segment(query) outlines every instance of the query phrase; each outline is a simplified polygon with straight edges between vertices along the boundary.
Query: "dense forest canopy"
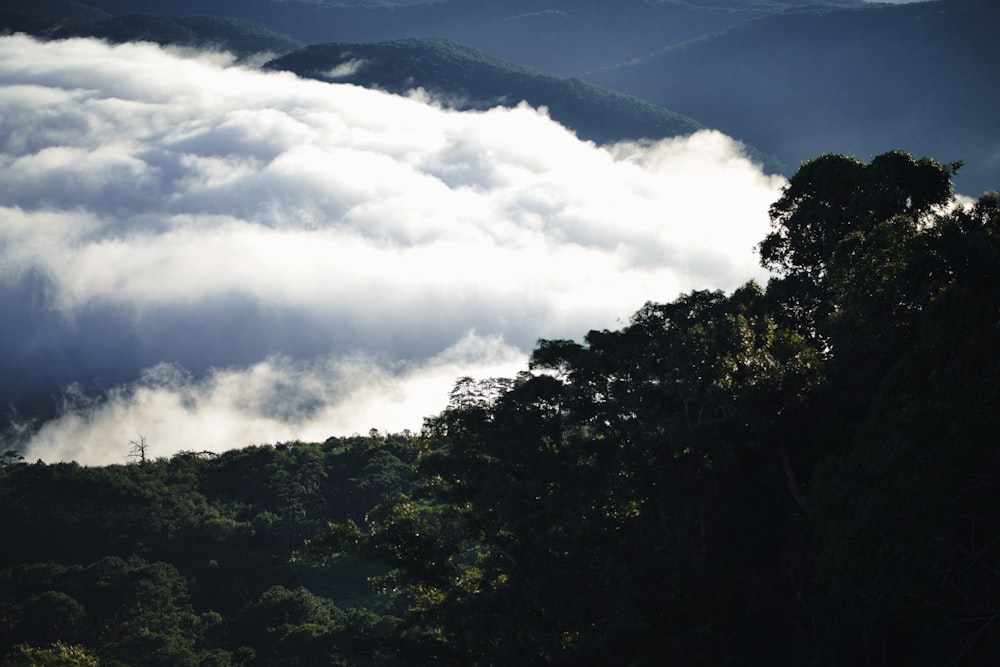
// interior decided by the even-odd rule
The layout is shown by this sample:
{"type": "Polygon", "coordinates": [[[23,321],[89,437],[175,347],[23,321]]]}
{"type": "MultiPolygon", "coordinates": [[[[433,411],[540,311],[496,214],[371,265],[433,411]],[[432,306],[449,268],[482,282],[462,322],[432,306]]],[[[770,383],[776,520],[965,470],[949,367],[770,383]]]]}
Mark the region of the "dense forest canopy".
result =
{"type": "Polygon", "coordinates": [[[1,652],[10,664],[145,665],[870,664],[993,665],[999,652],[1000,456],[996,440],[1000,393],[1000,200],[994,191],[965,206],[955,203],[951,179],[961,167],[894,151],[869,160],[825,154],[802,165],[771,209],[772,230],[760,243],[761,262],[775,272],[766,286],[751,282],[732,292],[694,291],[667,303],[648,303],[618,330],[592,330],[581,340],[539,340],[529,367],[515,378],[457,381],[447,410],[428,418],[421,434],[380,435],[234,450],[218,456],[193,453],[102,468],[23,462],[11,451],[0,469],[0,492],[9,536],[0,552],[1,652]]]}

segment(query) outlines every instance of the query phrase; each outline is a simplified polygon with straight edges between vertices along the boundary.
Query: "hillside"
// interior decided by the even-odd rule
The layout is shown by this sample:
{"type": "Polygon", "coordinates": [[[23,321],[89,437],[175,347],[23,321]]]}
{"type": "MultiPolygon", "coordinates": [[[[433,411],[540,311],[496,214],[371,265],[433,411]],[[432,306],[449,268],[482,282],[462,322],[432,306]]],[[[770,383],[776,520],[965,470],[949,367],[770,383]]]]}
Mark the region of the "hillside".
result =
{"type": "MultiPolygon", "coordinates": [[[[500,3],[489,0],[453,0],[405,5],[393,2],[367,3],[255,0],[174,0],[167,4],[153,0],[89,0],[89,6],[116,16],[136,13],[211,14],[250,20],[304,43],[383,41],[411,37],[441,37],[479,48],[496,56],[561,76],[575,76],[592,69],[637,58],[661,48],[725,29],[747,20],[798,6],[817,4],[811,0],[656,0],[581,1],[577,0],[516,0],[500,3]]],[[[66,5],[48,1],[30,9],[34,12],[50,10],[58,15],[66,5]]],[[[863,0],[828,0],[822,4],[861,5],[863,0]]]]}
{"type": "Polygon", "coordinates": [[[301,43],[250,21],[218,15],[201,15],[130,14],[115,16],[97,11],[89,11],[73,5],[58,4],[60,12],[56,17],[34,12],[0,12],[0,32],[19,32],[47,39],[63,39],[75,37],[94,37],[117,43],[133,41],[148,41],[160,44],[226,50],[242,57],[260,53],[286,53],[300,47],[301,43]]]}
{"type": "MultiPolygon", "coordinates": [[[[639,99],[573,78],[569,79],[543,73],[441,38],[407,39],[379,43],[321,44],[305,47],[258,24],[246,20],[206,15],[129,14],[121,17],[83,12],[89,19],[52,18],[33,14],[0,14],[0,25],[10,32],[22,32],[50,39],[91,36],[114,42],[139,41],[230,50],[243,57],[263,53],[287,54],[265,64],[267,69],[291,71],[303,77],[380,89],[403,95],[419,87],[453,108],[483,110],[497,106],[515,106],[524,101],[536,107],[548,107],[551,117],[573,131],[582,139],[603,143],[625,140],[655,139],[689,134],[705,127],[698,122],[639,99]]],[[[773,158],[748,147],[756,159],[775,172],[784,168],[773,158]]]]}
{"type": "Polygon", "coordinates": [[[978,0],[953,0],[893,6],[875,6],[852,10],[823,8],[766,17],[712,36],[671,47],[631,63],[590,73],[584,78],[683,113],[777,155],[786,164],[794,165],[821,152],[848,152],[863,157],[898,147],[967,163],[955,180],[961,191],[975,195],[994,185],[1000,145],[995,119],[1000,110],[1000,90],[985,84],[989,64],[1000,59],[1000,46],[992,29],[1000,18],[1000,4],[978,0]]]}
{"type": "Polygon", "coordinates": [[[324,44],[310,46],[270,62],[265,68],[293,71],[300,76],[381,89],[402,95],[419,86],[451,106],[461,109],[487,109],[498,105],[513,106],[524,100],[535,107],[546,106],[553,119],[572,129],[582,138],[602,143],[626,139],[656,138],[688,134],[703,127],[697,122],[635,98],[574,79],[555,77],[490,56],[483,52],[442,39],[411,39],[371,44],[324,44]]]}
{"type": "Polygon", "coordinates": [[[332,520],[362,520],[368,507],[409,488],[410,471],[419,449],[415,436],[372,433],[365,437],[248,447],[216,456],[206,452],[185,451],[167,459],[135,458],[132,464],[87,469],[74,463],[20,464],[9,456],[0,457],[0,498],[11,516],[6,525],[13,536],[0,547],[0,604],[5,611],[5,627],[0,639],[0,665],[93,665],[96,657],[102,666],[313,665],[318,655],[343,655],[371,664],[392,647],[384,636],[395,620],[375,613],[382,605],[365,580],[385,570],[347,558],[322,569],[292,561],[291,554],[332,520]],[[63,646],[61,659],[48,663],[42,658],[63,646]],[[23,654],[12,646],[23,641],[23,654]]]}

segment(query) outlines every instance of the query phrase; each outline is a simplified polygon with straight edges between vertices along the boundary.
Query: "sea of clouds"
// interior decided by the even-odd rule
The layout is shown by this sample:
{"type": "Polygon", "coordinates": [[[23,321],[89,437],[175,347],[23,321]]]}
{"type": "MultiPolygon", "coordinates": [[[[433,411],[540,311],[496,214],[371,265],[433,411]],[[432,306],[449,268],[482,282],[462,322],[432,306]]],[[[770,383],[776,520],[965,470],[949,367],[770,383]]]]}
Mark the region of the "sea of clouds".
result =
{"type": "Polygon", "coordinates": [[[667,301],[691,289],[731,289],[762,274],[753,247],[768,230],[767,210],[785,182],[751,162],[737,142],[712,130],[655,143],[595,147],[529,106],[480,112],[448,111],[419,93],[406,97],[238,66],[229,55],[171,50],[147,44],[110,45],[94,40],[41,42],[22,36],[0,37],[0,355],[0,390],[10,434],[32,460],[74,460],[90,465],[123,462],[130,440],[143,435],[154,455],[364,432],[419,429],[423,418],[441,410],[457,377],[511,376],[523,368],[537,338],[580,338],[588,329],[620,326],[645,301],[667,301]]]}

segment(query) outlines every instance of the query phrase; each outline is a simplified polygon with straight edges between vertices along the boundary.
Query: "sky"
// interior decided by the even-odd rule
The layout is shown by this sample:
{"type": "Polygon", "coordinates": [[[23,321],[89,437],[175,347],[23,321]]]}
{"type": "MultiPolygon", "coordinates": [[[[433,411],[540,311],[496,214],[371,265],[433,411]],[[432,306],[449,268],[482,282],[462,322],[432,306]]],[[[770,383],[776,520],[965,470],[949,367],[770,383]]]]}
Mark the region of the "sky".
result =
{"type": "Polygon", "coordinates": [[[153,456],[369,432],[419,430],[423,418],[441,411],[457,378],[511,376],[524,369],[538,338],[581,338],[588,330],[619,327],[646,301],[666,301],[692,289],[733,289],[750,279],[766,280],[753,249],[768,229],[767,211],[785,181],[763,173],[732,139],[712,130],[656,143],[599,146],[579,140],[540,109],[522,107],[469,113],[444,109],[419,91],[406,97],[237,66],[229,55],[165,49],[146,44],[107,45],[91,39],[42,43],[23,36],[0,37],[0,350],[0,400],[6,409],[7,444],[23,448],[26,459],[100,465],[124,462],[130,440],[144,437],[153,456]]]}

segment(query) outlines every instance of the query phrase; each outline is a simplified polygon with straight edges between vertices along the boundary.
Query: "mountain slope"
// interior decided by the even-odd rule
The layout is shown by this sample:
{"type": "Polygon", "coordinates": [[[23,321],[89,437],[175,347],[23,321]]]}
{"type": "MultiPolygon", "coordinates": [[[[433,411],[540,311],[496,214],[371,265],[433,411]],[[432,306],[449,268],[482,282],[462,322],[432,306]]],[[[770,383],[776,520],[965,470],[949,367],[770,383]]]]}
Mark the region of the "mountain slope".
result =
{"type": "Polygon", "coordinates": [[[461,109],[485,109],[500,105],[512,106],[524,100],[534,106],[547,106],[553,118],[577,132],[580,137],[601,143],[625,139],[658,138],[691,133],[704,127],[697,122],[635,98],[574,79],[554,77],[492,57],[482,52],[443,39],[410,39],[370,44],[324,44],[307,47],[268,63],[266,68],[293,71],[301,76],[377,88],[401,94],[420,87],[461,109]]]}
{"type": "MultiPolygon", "coordinates": [[[[304,43],[384,41],[412,37],[441,37],[464,43],[503,58],[558,75],[573,76],[589,70],[635,58],[664,47],[726,29],[739,23],[805,4],[816,4],[811,0],[514,0],[500,3],[493,0],[448,0],[402,6],[397,3],[352,3],[297,0],[174,0],[168,4],[153,0],[90,0],[89,5],[117,16],[134,13],[215,14],[253,21],[304,43]]],[[[863,0],[828,0],[824,4],[861,5],[863,0]]]]}
{"type": "Polygon", "coordinates": [[[1000,90],[988,84],[990,66],[1000,59],[1000,47],[993,28],[1000,17],[1000,4],[978,0],[954,0],[895,6],[876,6],[860,9],[816,9],[768,17],[730,30],[725,33],[675,47],[630,64],[591,73],[586,79],[681,112],[777,155],[791,166],[822,152],[848,152],[863,157],[900,147],[943,160],[965,160],[966,166],[956,179],[958,189],[974,194],[996,185],[996,172],[1000,162],[1000,138],[995,121],[1000,108],[1000,90]]]}
{"type": "Polygon", "coordinates": [[[167,44],[228,50],[238,55],[248,55],[261,52],[286,53],[300,47],[301,43],[249,21],[222,16],[196,15],[133,14],[118,16],[80,11],[68,16],[54,16],[36,13],[0,13],[0,32],[20,32],[42,38],[61,39],[76,37],[96,37],[113,42],[150,41],[163,45],[167,44]]]}

